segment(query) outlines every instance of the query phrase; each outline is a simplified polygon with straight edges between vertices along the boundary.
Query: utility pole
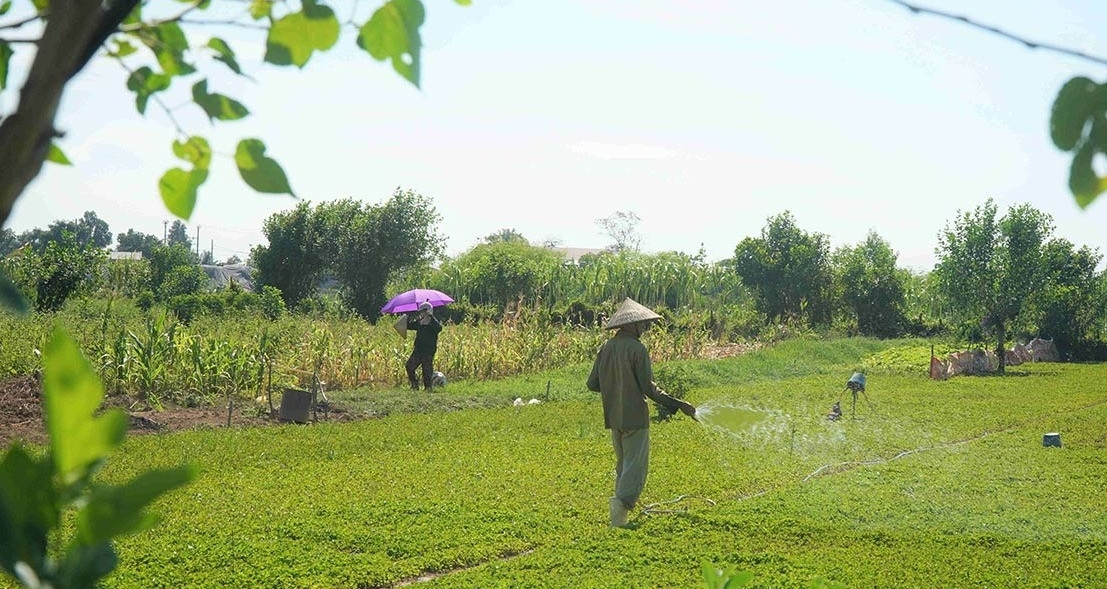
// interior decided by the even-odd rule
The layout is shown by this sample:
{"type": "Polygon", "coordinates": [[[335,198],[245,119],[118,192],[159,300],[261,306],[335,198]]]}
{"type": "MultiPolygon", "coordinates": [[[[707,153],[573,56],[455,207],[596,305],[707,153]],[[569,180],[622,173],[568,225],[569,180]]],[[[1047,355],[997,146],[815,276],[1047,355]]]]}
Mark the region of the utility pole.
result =
{"type": "Polygon", "coordinates": [[[169,221],[164,219],[163,224],[163,245],[168,245],[167,233],[167,229],[169,221]]]}
{"type": "Polygon", "coordinates": [[[199,237],[200,225],[196,225],[196,254],[199,259],[200,256],[200,242],[199,237]]]}

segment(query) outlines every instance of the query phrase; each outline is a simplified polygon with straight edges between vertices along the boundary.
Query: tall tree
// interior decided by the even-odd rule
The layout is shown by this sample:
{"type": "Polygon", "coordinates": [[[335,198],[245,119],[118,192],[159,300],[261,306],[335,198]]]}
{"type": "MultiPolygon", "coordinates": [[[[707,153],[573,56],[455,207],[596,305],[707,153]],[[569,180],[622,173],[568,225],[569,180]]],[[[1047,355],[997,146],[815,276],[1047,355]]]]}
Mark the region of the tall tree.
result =
{"type": "Polygon", "coordinates": [[[1051,217],[1025,204],[1011,207],[1005,216],[997,220],[997,207],[991,198],[971,212],[963,212],[939,234],[939,244],[936,250],[938,261],[935,271],[941,291],[951,303],[955,314],[978,322],[984,332],[995,335],[998,368],[1001,373],[1005,370],[1004,351],[1006,347],[1007,327],[1020,313],[1032,293],[1041,286],[1043,275],[1041,264],[1042,246],[1053,230],[1051,217]]]}
{"type": "Polygon", "coordinates": [[[613,240],[612,251],[619,252],[639,252],[641,237],[638,227],[640,223],[640,217],[634,212],[618,211],[607,217],[597,219],[596,223],[602,228],[603,232],[613,240]]]}
{"type": "Polygon", "coordinates": [[[4,227],[6,228],[0,228],[0,258],[4,257],[13,252],[21,245],[21,243],[17,235],[11,229],[4,227]]]}
{"type": "Polygon", "coordinates": [[[112,238],[108,224],[91,211],[86,211],[82,217],[74,220],[59,220],[50,224],[47,229],[34,229],[24,232],[19,238],[21,242],[29,245],[36,251],[41,253],[49,243],[63,241],[64,235],[70,235],[77,246],[82,247],[105,248],[111,244],[112,238]]]}
{"type": "Polygon", "coordinates": [[[529,243],[529,241],[520,233],[516,230],[511,228],[505,228],[488,235],[483,238],[484,243],[513,242],[529,243]]]}
{"type": "Polygon", "coordinates": [[[126,233],[119,233],[117,236],[117,242],[116,251],[141,252],[144,258],[150,259],[154,247],[162,244],[162,240],[151,234],[142,233],[129,228],[126,233]]]}
{"type": "Polygon", "coordinates": [[[178,219],[173,221],[168,230],[166,241],[166,245],[180,245],[192,252],[192,241],[189,236],[187,226],[178,219]]]}
{"type": "Polygon", "coordinates": [[[404,270],[423,267],[442,256],[444,240],[437,228],[441,218],[429,198],[412,191],[397,189],[387,201],[379,205],[361,205],[353,208],[353,217],[332,214],[327,215],[328,234],[339,236],[330,262],[336,276],[343,284],[343,297],[349,307],[364,318],[374,319],[380,315],[380,308],[387,300],[385,289],[392,278],[404,270]]]}
{"type": "Polygon", "coordinates": [[[266,220],[263,229],[270,244],[255,247],[251,255],[258,272],[259,283],[279,288],[289,308],[314,293],[323,274],[329,271],[342,283],[342,295],[348,305],[360,315],[371,319],[379,316],[379,310],[386,300],[385,287],[396,274],[406,269],[424,266],[442,255],[442,237],[436,232],[440,217],[428,198],[413,192],[398,189],[388,201],[379,205],[367,205],[352,199],[344,199],[322,203],[313,207],[303,202],[290,211],[275,214],[266,220]]]}
{"type": "Polygon", "coordinates": [[[903,314],[905,291],[904,278],[896,268],[897,256],[888,243],[874,231],[870,231],[863,242],[853,247],[843,247],[835,253],[834,260],[836,268],[835,279],[843,300],[856,319],[861,334],[881,337],[891,337],[901,334],[904,322],[903,314]]]}
{"type": "Polygon", "coordinates": [[[1052,339],[1063,358],[1090,360],[1083,352],[1086,343],[1097,338],[1099,332],[1107,322],[1107,303],[1101,277],[1095,270],[1103,257],[1098,252],[1086,246],[1077,249],[1068,239],[1051,239],[1042,248],[1042,285],[1032,293],[1027,304],[1025,323],[1029,324],[1035,334],[1052,339]]]}
{"type": "Polygon", "coordinates": [[[759,238],[745,238],[736,246],[733,264],[743,283],[754,292],[758,305],[770,320],[800,319],[805,317],[813,323],[826,322],[830,316],[832,275],[827,235],[817,233],[809,233],[800,229],[790,211],[769,218],[759,238]]]}
{"type": "Polygon", "coordinates": [[[308,202],[302,201],[292,209],[271,215],[263,224],[263,232],[269,244],[255,246],[251,252],[251,261],[257,272],[256,278],[259,284],[273,286],[279,290],[288,308],[293,308],[302,300],[313,294],[324,270],[325,254],[319,245],[321,228],[316,225],[314,212],[308,202]]]}

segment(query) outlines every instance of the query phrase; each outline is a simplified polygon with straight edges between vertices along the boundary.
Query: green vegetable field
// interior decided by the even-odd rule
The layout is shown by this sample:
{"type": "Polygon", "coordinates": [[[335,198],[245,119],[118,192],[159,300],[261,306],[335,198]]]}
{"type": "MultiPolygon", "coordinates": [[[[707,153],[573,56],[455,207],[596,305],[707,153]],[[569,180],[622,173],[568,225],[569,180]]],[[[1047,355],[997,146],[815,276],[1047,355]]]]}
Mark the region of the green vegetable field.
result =
{"type": "Polygon", "coordinates": [[[1101,364],[1036,363],[1012,367],[1004,377],[963,377],[933,382],[924,375],[930,345],[919,340],[792,341],[727,360],[662,362],[658,374],[679,374],[702,418],[699,424],[683,416],[652,424],[651,468],[642,503],[626,530],[607,527],[607,502],[613,486],[613,458],[598,399],[583,388],[589,365],[491,382],[452,384],[436,395],[459,398],[488,395],[546,399],[532,405],[409,413],[358,422],[203,430],[129,437],[100,474],[105,482],[125,480],[146,469],[190,463],[199,471],[194,481],[160,498],[151,509],[163,518],[153,529],[118,540],[119,566],[104,582],[109,587],[634,587],[705,587],[704,567],[751,575],[746,587],[1107,587],[1107,384],[1107,369],[1101,364]],[[868,386],[855,405],[844,384],[854,371],[865,371],[868,386]],[[1063,447],[1043,447],[1043,433],[1060,432],[1063,447]],[[827,411],[840,398],[844,415],[838,422],[826,419],[827,411]]]}

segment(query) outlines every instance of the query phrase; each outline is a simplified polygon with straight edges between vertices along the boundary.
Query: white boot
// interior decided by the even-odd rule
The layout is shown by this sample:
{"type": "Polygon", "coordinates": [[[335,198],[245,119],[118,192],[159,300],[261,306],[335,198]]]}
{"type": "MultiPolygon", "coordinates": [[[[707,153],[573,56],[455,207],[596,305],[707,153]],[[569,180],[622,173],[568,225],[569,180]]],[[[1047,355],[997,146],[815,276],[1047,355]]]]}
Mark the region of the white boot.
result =
{"type": "Polygon", "coordinates": [[[611,527],[622,527],[626,525],[628,517],[628,511],[622,501],[617,497],[611,497],[609,501],[610,523],[611,527]]]}

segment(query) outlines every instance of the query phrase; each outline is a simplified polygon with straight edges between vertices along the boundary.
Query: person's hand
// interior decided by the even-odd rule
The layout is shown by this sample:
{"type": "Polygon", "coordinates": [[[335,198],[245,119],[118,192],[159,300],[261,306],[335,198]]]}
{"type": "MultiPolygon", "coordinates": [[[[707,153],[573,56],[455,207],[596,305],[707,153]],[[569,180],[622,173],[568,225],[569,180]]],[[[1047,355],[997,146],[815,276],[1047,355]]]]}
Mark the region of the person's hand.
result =
{"type": "Polygon", "coordinates": [[[679,406],[679,410],[694,420],[698,421],[696,414],[696,408],[692,405],[686,402],[681,402],[683,403],[679,406]]]}

